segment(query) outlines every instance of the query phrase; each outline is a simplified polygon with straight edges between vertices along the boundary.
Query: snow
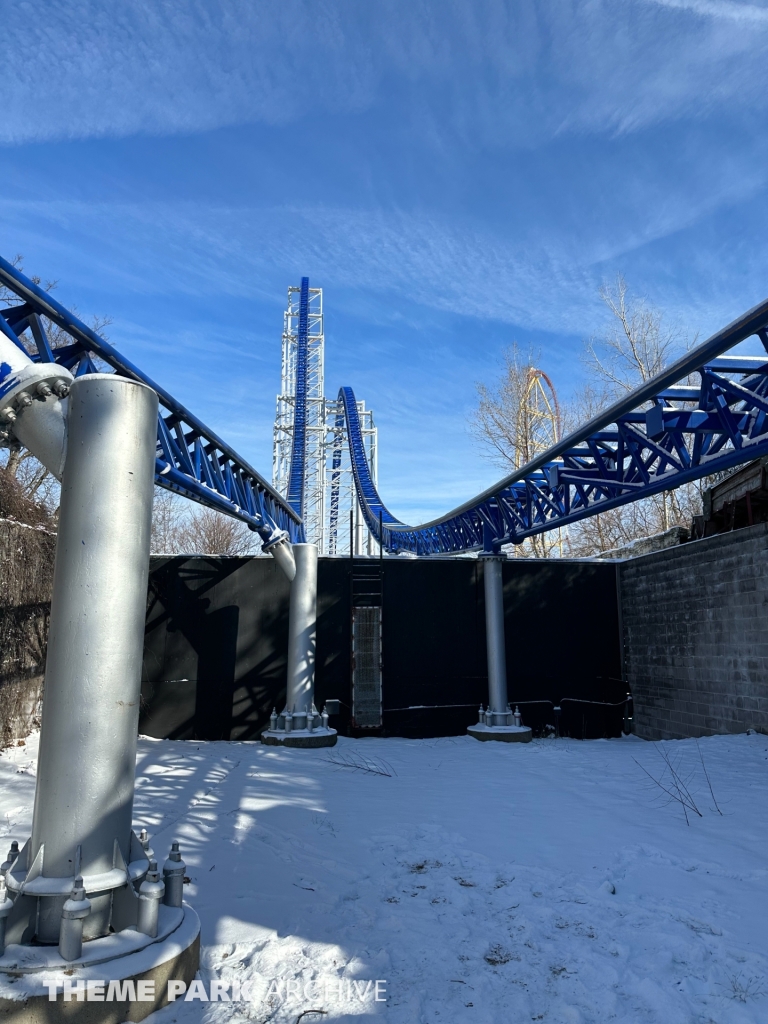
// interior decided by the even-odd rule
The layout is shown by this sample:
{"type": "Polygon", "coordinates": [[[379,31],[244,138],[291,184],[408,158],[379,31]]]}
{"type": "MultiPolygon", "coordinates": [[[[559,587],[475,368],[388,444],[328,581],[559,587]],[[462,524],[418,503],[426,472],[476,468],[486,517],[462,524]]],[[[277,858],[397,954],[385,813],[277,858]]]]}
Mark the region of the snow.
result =
{"type": "MultiPolygon", "coordinates": [[[[163,860],[172,839],[179,838],[191,881],[185,894],[202,918],[203,980],[252,981],[252,1002],[177,1002],[150,1018],[153,1024],[240,1021],[291,1023],[306,1009],[326,1010],[302,1021],[353,1021],[378,1016],[392,1024],[544,1022],[550,1024],[605,1022],[684,1024],[756,1024],[768,1020],[768,867],[768,737],[747,735],[651,744],[632,738],[611,741],[535,740],[527,745],[480,743],[470,738],[340,740],[336,749],[292,750],[245,743],[176,742],[140,739],[134,822],[151,830],[156,855],[163,860]],[[642,769],[661,779],[665,752],[702,816],[667,798],[642,769]],[[387,775],[354,768],[364,762],[387,775]]],[[[0,823],[4,841],[27,838],[31,827],[36,739],[0,754],[0,823]]]]}

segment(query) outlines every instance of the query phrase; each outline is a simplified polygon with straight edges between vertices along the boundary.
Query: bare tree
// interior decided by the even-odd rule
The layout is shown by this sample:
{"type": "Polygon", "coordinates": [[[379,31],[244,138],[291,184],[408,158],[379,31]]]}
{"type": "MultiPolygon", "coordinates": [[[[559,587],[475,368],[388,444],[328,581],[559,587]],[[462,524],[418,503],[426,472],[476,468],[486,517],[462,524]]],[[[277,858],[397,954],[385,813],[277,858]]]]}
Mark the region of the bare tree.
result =
{"type": "Polygon", "coordinates": [[[193,506],[188,514],[180,532],[181,550],[185,553],[193,553],[219,555],[247,555],[256,553],[259,547],[258,537],[242,522],[204,506],[193,506]]]}
{"type": "Polygon", "coordinates": [[[476,385],[479,401],[476,413],[470,423],[470,430],[476,441],[490,459],[507,471],[520,468],[554,443],[560,435],[562,429],[560,408],[551,382],[545,373],[536,367],[533,350],[523,353],[516,342],[504,354],[504,363],[499,383],[495,388],[482,383],[476,385]]]}
{"type": "MultiPolygon", "coordinates": [[[[558,440],[562,430],[560,407],[551,382],[544,372],[536,367],[533,351],[523,353],[515,342],[504,354],[504,364],[498,386],[490,387],[482,383],[477,384],[478,406],[470,425],[470,431],[485,455],[507,472],[518,469],[546,450],[558,440]]],[[[560,530],[538,535],[512,547],[511,553],[519,557],[546,557],[562,545],[560,530]]]]}
{"type": "Polygon", "coordinates": [[[508,472],[520,467],[522,455],[518,430],[518,415],[523,396],[528,367],[534,363],[531,351],[525,357],[515,342],[504,354],[504,363],[498,384],[494,388],[482,383],[475,384],[479,401],[474,417],[470,422],[470,431],[478,445],[490,460],[508,472]]]}
{"type": "MultiPolygon", "coordinates": [[[[619,275],[614,284],[601,287],[600,296],[609,314],[602,332],[586,342],[584,359],[587,381],[579,394],[562,410],[555,405],[551,419],[556,428],[542,431],[542,418],[530,401],[532,380],[536,373],[545,377],[535,366],[533,352],[523,353],[517,344],[508,349],[497,385],[477,384],[479,403],[469,428],[484,455],[508,472],[519,468],[553,444],[556,438],[598,414],[602,409],[661,372],[668,363],[693,343],[677,325],[667,323],[662,313],[644,300],[631,297],[625,279],[619,275]]],[[[590,556],[666,530],[675,525],[689,525],[693,516],[701,511],[701,484],[690,484],[592,516],[568,527],[565,549],[573,556],[590,556]]],[[[539,556],[563,553],[558,531],[550,531],[515,548],[517,554],[539,556]]]]}
{"type": "Polygon", "coordinates": [[[34,494],[28,494],[18,479],[15,473],[9,471],[6,466],[0,466],[0,518],[11,519],[29,526],[40,526],[50,529],[55,529],[55,519],[49,506],[42,501],[37,499],[34,494]]]}
{"type": "Polygon", "coordinates": [[[151,545],[152,554],[175,554],[180,553],[181,536],[188,502],[178,495],[168,490],[155,486],[153,497],[151,545]]]}
{"type": "Polygon", "coordinates": [[[151,551],[156,554],[246,555],[257,553],[260,548],[258,535],[249,530],[246,524],[231,517],[192,502],[163,488],[155,487],[153,505],[151,551]]]}
{"type": "MultiPolygon", "coordinates": [[[[585,362],[589,384],[573,403],[570,416],[578,422],[582,422],[660,373],[675,358],[696,342],[676,325],[667,323],[662,313],[643,300],[630,297],[624,277],[618,275],[615,283],[601,287],[599,295],[611,314],[603,332],[585,343],[585,362]]],[[[701,483],[690,483],[585,519],[568,528],[569,552],[574,555],[591,555],[621,546],[635,539],[654,535],[676,526],[688,526],[701,507],[701,483]]]]}
{"type": "Polygon", "coordinates": [[[628,299],[628,287],[623,277],[619,275],[613,285],[604,284],[599,291],[600,297],[612,316],[602,334],[589,340],[586,345],[586,364],[593,387],[602,398],[609,401],[618,399],[661,372],[674,356],[687,346],[685,336],[679,328],[665,323],[663,314],[642,299],[628,299]]]}

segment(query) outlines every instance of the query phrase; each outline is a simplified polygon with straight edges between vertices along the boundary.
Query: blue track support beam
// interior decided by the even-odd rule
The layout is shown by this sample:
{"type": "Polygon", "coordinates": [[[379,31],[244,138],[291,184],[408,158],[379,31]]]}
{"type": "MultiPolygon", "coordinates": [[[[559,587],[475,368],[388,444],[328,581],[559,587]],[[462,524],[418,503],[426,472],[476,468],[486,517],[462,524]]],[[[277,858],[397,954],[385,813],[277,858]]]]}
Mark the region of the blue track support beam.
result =
{"type": "Polygon", "coordinates": [[[666,490],[768,454],[768,357],[729,356],[725,353],[755,334],[768,352],[768,299],[747,313],[510,476],[441,518],[416,527],[398,521],[383,503],[373,483],[367,463],[354,393],[346,386],[338,393],[343,405],[357,495],[368,528],[389,552],[408,552],[418,555],[441,555],[476,549],[495,551],[504,543],[519,543],[529,537],[666,490]]]}
{"type": "Polygon", "coordinates": [[[286,532],[291,541],[303,541],[303,526],[300,515],[265,479],[201,421],[91,329],[6,261],[0,258],[0,282],[20,298],[22,305],[0,310],[0,329],[36,362],[57,362],[78,376],[98,371],[96,358],[121,375],[145,383],[157,393],[160,401],[155,482],[159,485],[245,522],[265,540],[274,539],[275,530],[286,532]],[[41,318],[47,318],[63,330],[72,341],[67,345],[51,348],[41,318]],[[31,336],[26,344],[24,333],[28,327],[31,336]]]}

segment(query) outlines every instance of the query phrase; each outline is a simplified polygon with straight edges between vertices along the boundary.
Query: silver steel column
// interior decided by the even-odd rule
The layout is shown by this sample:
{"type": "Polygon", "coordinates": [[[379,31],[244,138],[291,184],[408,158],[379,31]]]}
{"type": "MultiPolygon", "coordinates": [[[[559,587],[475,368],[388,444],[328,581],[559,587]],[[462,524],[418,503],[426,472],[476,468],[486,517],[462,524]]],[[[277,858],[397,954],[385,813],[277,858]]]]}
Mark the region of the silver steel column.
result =
{"type": "Polygon", "coordinates": [[[488,725],[507,725],[507,704],[508,700],[507,687],[502,574],[502,559],[498,557],[483,557],[483,562],[489,695],[489,712],[493,712],[493,721],[487,721],[488,725]]]}
{"type": "MultiPolygon", "coordinates": [[[[116,839],[125,862],[129,862],[143,641],[148,575],[158,407],[157,395],[145,385],[110,374],[93,374],[75,380],[69,397],[67,455],[63,476],[30,859],[30,864],[43,845],[42,875],[49,878],[96,875],[113,870],[116,839]]],[[[55,900],[41,897],[37,937],[42,941],[58,941],[60,910],[55,900]]],[[[88,938],[109,928],[109,892],[104,907],[95,899],[88,938]]]]}
{"type": "Polygon", "coordinates": [[[313,707],[316,640],[318,547],[314,544],[293,544],[293,550],[296,566],[296,575],[292,582],[290,596],[286,707],[289,711],[308,712],[313,707]]]}
{"type": "Polygon", "coordinates": [[[313,748],[336,745],[337,731],[328,727],[328,715],[319,716],[314,704],[316,641],[318,550],[317,544],[293,544],[296,570],[290,593],[286,706],[279,716],[276,707],[270,717],[269,728],[262,733],[262,742],[269,745],[313,748]]]}

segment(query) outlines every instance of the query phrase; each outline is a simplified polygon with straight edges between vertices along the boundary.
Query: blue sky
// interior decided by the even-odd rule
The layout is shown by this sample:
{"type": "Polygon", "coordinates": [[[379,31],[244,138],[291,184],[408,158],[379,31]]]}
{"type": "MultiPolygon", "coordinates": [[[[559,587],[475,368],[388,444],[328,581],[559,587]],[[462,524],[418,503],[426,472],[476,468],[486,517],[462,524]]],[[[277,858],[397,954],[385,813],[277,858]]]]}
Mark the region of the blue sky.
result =
{"type": "Polygon", "coordinates": [[[447,510],[496,480],[500,471],[480,458],[466,429],[478,380],[491,381],[508,344],[532,345],[564,398],[580,386],[582,341],[601,329],[600,283],[622,272],[632,288],[699,335],[710,333],[768,295],[768,145],[765,73],[768,3],[724,0],[376,0],[250,0],[118,2],[111,0],[26,1],[4,11],[3,115],[0,119],[0,254],[24,253],[26,271],[58,280],[57,297],[82,313],[112,316],[109,338],[269,476],[285,290],[305,275],[325,292],[328,394],[347,383],[374,409],[380,433],[380,484],[393,512],[413,522],[447,510]]]}

